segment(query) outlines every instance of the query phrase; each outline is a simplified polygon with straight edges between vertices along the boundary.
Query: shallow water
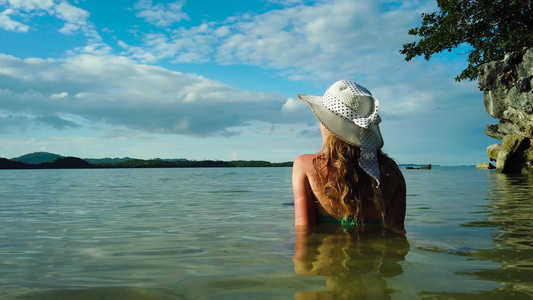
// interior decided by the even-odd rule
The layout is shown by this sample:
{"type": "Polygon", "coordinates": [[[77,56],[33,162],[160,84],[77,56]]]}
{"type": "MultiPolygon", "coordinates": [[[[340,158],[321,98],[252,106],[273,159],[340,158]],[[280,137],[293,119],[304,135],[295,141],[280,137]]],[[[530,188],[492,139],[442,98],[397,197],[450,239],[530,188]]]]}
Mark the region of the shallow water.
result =
{"type": "Polygon", "coordinates": [[[529,299],[533,297],[533,176],[510,176],[471,167],[436,167],[432,170],[403,170],[408,186],[408,205],[406,219],[407,238],[370,231],[350,235],[334,228],[321,227],[317,231],[296,234],[294,227],[290,168],[156,169],[54,170],[0,170],[0,299],[314,299],[390,299],[485,299],[529,299]]]}

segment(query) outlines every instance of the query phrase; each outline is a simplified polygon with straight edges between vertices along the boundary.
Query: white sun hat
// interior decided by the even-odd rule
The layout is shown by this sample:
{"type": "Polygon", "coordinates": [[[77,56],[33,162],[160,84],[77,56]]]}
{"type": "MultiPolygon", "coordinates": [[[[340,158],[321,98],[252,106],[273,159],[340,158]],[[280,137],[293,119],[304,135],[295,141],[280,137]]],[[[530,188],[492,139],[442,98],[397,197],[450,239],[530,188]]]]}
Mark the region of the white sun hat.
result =
{"type": "Polygon", "coordinates": [[[360,147],[359,165],[364,171],[376,180],[379,186],[380,174],[377,156],[377,150],[383,148],[383,141],[379,127],[381,120],[378,114],[379,101],[371,95],[370,91],[364,87],[354,82],[346,80],[339,80],[329,87],[323,96],[302,95],[298,95],[299,99],[309,104],[313,112],[320,122],[331,132],[340,139],[348,143],[360,147]]]}

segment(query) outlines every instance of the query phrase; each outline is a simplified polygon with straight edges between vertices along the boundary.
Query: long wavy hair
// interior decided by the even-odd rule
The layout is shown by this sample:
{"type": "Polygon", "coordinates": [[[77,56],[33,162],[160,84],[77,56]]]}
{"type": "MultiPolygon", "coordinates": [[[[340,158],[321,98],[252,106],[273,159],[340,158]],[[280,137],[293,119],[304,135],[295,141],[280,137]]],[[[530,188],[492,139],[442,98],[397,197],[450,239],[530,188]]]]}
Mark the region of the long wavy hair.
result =
{"type": "MultiPolygon", "coordinates": [[[[331,203],[331,207],[337,215],[344,215],[344,217],[353,220],[353,225],[358,226],[363,225],[365,220],[362,219],[362,211],[363,207],[373,206],[379,215],[382,226],[385,226],[386,210],[381,191],[378,187],[377,182],[360,167],[358,159],[360,154],[360,148],[342,141],[333,134],[330,134],[323,143],[321,153],[314,159],[314,166],[325,192],[331,203]]],[[[378,162],[383,161],[385,154],[378,150],[378,162]]],[[[382,174],[382,165],[380,162],[380,169],[382,174]]]]}

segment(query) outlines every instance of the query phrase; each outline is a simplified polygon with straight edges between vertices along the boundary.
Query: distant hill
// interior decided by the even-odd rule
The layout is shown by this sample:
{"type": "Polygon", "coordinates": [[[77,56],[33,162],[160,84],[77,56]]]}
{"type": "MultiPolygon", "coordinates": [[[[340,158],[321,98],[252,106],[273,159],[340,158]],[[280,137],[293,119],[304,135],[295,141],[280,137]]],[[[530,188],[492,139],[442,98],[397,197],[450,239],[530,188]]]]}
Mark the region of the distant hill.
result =
{"type": "Polygon", "coordinates": [[[47,168],[68,169],[94,168],[92,167],[95,167],[86,161],[80,158],[74,157],[61,157],[56,159],[50,163],[44,163],[42,164],[42,168],[47,168]]]}
{"type": "Polygon", "coordinates": [[[84,160],[76,157],[57,157],[51,162],[44,162],[36,164],[21,162],[22,161],[9,160],[4,158],[0,158],[0,169],[73,169],[92,168],[96,168],[96,166],[91,164],[84,160]]]}
{"type": "MultiPolygon", "coordinates": [[[[11,158],[10,161],[22,162],[28,164],[33,164],[50,163],[59,158],[64,158],[66,157],[57,154],[46,152],[33,152],[35,153],[26,154],[19,157],[11,158]]],[[[82,158],[88,163],[97,165],[102,164],[110,164],[121,163],[135,159],[130,157],[116,158],[108,158],[82,158]]],[[[168,162],[184,162],[188,160],[184,158],[164,159],[156,158],[155,160],[163,161],[168,162]]]]}
{"type": "Polygon", "coordinates": [[[118,158],[88,159],[83,159],[69,156],[65,157],[60,155],[46,152],[35,152],[11,159],[0,158],[0,169],[70,169],[93,168],[176,168],[221,167],[292,167],[292,162],[272,163],[265,161],[215,161],[209,160],[195,161],[191,161],[182,158],[176,159],[162,159],[158,158],[146,160],[129,158],[130,157],[118,158]]]}
{"type": "Polygon", "coordinates": [[[9,160],[5,158],[0,158],[0,169],[25,169],[30,168],[28,164],[18,161],[9,160]]]}
{"type": "Polygon", "coordinates": [[[23,155],[19,157],[13,158],[10,160],[15,161],[23,162],[29,164],[38,164],[46,162],[51,162],[58,158],[62,158],[63,156],[56,154],[45,152],[36,152],[24,155],[23,155]]]}

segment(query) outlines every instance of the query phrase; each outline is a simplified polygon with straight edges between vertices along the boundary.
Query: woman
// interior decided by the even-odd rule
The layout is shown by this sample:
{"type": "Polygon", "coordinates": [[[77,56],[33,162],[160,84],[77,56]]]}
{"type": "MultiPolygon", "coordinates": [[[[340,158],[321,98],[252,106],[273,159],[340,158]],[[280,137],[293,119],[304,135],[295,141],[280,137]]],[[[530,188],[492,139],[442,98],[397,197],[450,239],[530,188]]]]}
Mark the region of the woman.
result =
{"type": "Polygon", "coordinates": [[[381,152],[383,142],[379,128],[378,102],[365,87],[346,80],[341,80],[334,83],[322,96],[298,95],[299,99],[309,104],[320,123],[323,141],[321,152],[317,154],[307,154],[299,156],[293,163],[293,186],[295,209],[295,225],[311,225],[324,222],[331,223],[337,222],[345,226],[355,227],[380,226],[405,234],[404,225],[406,192],[405,181],[396,163],[381,152]]]}

